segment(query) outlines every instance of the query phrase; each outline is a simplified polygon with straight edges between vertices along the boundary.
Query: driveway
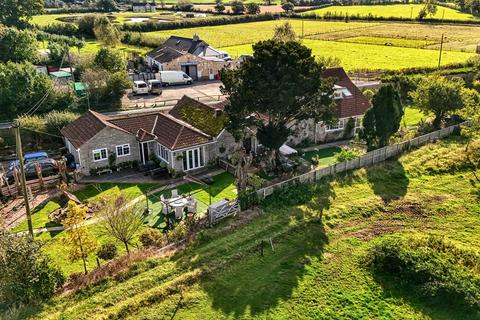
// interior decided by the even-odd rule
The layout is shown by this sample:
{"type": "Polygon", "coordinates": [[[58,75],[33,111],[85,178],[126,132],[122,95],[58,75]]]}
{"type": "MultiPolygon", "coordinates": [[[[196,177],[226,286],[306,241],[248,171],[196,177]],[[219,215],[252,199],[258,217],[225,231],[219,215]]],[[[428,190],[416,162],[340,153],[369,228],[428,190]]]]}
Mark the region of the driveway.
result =
{"type": "Polygon", "coordinates": [[[160,96],[156,95],[142,95],[134,96],[131,92],[124,96],[122,100],[122,106],[125,108],[131,108],[137,106],[165,105],[163,106],[173,105],[185,95],[187,95],[193,98],[202,98],[202,101],[207,100],[221,100],[221,96],[220,87],[222,83],[221,81],[203,81],[197,82],[191,85],[185,85],[171,86],[163,88],[163,92],[160,96]]]}

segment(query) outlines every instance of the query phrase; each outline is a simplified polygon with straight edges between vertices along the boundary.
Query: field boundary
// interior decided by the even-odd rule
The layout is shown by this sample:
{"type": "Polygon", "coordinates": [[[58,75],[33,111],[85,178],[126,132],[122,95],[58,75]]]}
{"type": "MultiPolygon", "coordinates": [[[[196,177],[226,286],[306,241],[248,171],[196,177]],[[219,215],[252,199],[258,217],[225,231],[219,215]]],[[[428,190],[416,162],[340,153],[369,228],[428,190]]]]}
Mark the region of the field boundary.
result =
{"type": "Polygon", "coordinates": [[[269,186],[260,189],[255,191],[260,201],[274,193],[275,189],[280,189],[284,187],[300,183],[308,183],[315,182],[326,176],[331,176],[343,172],[370,166],[396,156],[398,156],[414,147],[419,147],[446,137],[452,134],[455,130],[461,126],[468,125],[468,121],[459,124],[451,126],[399,143],[391,145],[371,151],[359,157],[352,160],[337,163],[327,167],[319,169],[315,169],[308,172],[269,186]]]}

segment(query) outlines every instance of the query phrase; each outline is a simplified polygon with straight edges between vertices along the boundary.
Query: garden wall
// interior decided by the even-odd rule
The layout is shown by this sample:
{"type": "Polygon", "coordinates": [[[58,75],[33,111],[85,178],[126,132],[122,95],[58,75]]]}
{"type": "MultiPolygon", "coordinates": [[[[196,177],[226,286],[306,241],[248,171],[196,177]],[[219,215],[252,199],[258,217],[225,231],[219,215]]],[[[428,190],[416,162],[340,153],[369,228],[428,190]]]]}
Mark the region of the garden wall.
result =
{"type": "Polygon", "coordinates": [[[467,122],[452,126],[424,135],[415,138],[410,140],[395,144],[371,151],[359,157],[349,161],[340,162],[325,168],[317,169],[270,186],[257,190],[257,195],[260,200],[264,199],[273,193],[275,189],[282,188],[292,184],[318,181],[323,177],[332,175],[343,172],[368,166],[378,163],[399,155],[413,147],[419,147],[428,143],[434,142],[450,135],[457,128],[463,125],[467,125],[467,122]]]}

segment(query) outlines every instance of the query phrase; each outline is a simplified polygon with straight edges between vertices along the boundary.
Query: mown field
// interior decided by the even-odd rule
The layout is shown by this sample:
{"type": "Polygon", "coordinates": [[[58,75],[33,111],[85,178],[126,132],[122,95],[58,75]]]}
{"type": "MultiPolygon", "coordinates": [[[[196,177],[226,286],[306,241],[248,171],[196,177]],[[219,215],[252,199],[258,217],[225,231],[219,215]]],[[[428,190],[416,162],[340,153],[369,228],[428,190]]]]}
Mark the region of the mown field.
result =
{"type": "MultiPolygon", "coordinates": [[[[480,39],[480,27],[466,26],[411,24],[402,23],[332,22],[305,20],[303,26],[304,44],[310,47],[315,55],[334,56],[340,58],[344,67],[349,70],[362,69],[385,69],[392,70],[413,67],[433,67],[438,65],[438,49],[442,33],[445,34],[444,45],[445,50],[442,57],[442,64],[465,62],[468,58],[472,57],[477,44],[480,39]]],[[[159,37],[159,41],[171,35],[190,37],[196,34],[213,46],[222,48],[234,56],[252,53],[251,44],[260,40],[268,39],[274,34],[274,27],[286,21],[282,20],[207,27],[191,28],[145,33],[149,37],[159,37]]],[[[289,20],[298,36],[302,36],[302,21],[296,20],[289,20]]]]}
{"type": "MultiPolygon", "coordinates": [[[[350,6],[332,6],[328,7],[305,12],[304,14],[315,14],[323,17],[325,14],[348,15],[358,15],[362,17],[366,17],[369,15],[386,18],[392,17],[399,18],[408,18],[415,19],[420,11],[425,6],[421,4],[397,4],[393,5],[368,5],[364,6],[360,5],[350,6]]],[[[426,17],[441,20],[462,20],[466,21],[479,19],[474,16],[454,9],[438,6],[438,9],[435,15],[426,17]]]]}
{"type": "Polygon", "coordinates": [[[271,197],[262,207],[263,213],[250,212],[203,231],[191,248],[169,257],[154,258],[136,265],[121,275],[75,293],[57,297],[52,301],[37,308],[31,307],[18,314],[17,318],[66,319],[236,319],[241,318],[280,319],[479,319],[480,316],[451,301],[422,297],[419,291],[387,278],[378,278],[364,264],[366,251],[381,240],[393,236],[401,238],[423,235],[438,235],[463,248],[478,250],[480,243],[480,210],[478,189],[470,184],[471,172],[454,170],[462,160],[465,140],[459,138],[452,138],[421,148],[399,158],[312,185],[294,188],[271,197]],[[260,255],[260,244],[264,240],[264,256],[260,255]]]}
{"type": "MultiPolygon", "coordinates": [[[[332,41],[315,40],[305,39],[302,43],[312,49],[312,53],[316,56],[326,56],[340,58],[342,67],[348,70],[396,70],[405,68],[422,67],[436,67],[438,64],[439,51],[435,50],[411,48],[351,43],[332,41]]],[[[464,62],[475,55],[474,53],[459,52],[453,51],[443,51],[442,56],[442,65],[464,62]]],[[[253,51],[251,45],[239,45],[241,46],[226,47],[220,48],[236,56],[243,54],[251,54],[253,51]]]]}

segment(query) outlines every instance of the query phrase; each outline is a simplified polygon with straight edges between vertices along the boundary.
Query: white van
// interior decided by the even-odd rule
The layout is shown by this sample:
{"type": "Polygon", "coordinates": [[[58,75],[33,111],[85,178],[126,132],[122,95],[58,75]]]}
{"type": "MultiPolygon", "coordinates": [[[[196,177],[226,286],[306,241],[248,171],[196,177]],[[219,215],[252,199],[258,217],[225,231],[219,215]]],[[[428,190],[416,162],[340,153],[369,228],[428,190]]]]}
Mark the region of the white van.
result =
{"type": "Polygon", "coordinates": [[[147,94],[149,93],[149,89],[147,84],[143,81],[134,81],[133,87],[132,92],[133,90],[133,95],[142,94],[147,94]]]}
{"type": "Polygon", "coordinates": [[[159,77],[161,82],[163,86],[166,86],[176,84],[191,84],[193,83],[193,79],[184,72],[182,71],[159,71],[159,77]]]}

